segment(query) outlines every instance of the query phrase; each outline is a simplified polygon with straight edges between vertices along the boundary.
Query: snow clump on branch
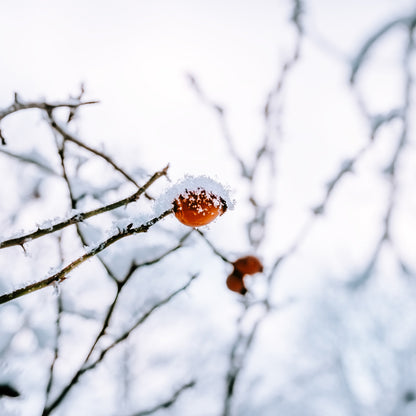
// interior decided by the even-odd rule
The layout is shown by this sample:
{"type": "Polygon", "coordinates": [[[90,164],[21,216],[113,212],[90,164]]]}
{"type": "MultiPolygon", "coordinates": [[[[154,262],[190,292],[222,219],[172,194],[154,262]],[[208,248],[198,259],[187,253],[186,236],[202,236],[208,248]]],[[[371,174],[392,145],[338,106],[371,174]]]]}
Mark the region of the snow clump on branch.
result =
{"type": "Polygon", "coordinates": [[[206,176],[185,176],[182,180],[177,183],[166,190],[156,202],[155,207],[156,214],[172,208],[177,219],[185,225],[192,227],[197,227],[206,225],[225,212],[226,210],[234,208],[234,202],[230,197],[230,191],[220,183],[206,176]]]}

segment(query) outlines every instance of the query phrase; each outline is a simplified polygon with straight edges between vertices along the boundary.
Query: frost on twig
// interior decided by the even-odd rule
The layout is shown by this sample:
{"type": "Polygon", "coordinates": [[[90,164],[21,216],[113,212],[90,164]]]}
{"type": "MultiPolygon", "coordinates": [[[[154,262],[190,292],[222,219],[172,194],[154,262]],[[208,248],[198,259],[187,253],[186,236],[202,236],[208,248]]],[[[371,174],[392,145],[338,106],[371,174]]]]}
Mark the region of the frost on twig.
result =
{"type": "Polygon", "coordinates": [[[371,36],[367,40],[360,49],[358,53],[352,61],[351,68],[350,80],[351,84],[355,83],[358,73],[367,57],[371,49],[381,38],[387,34],[393,29],[399,26],[405,27],[411,29],[415,26],[416,20],[416,15],[408,16],[392,20],[385,24],[371,36]]]}

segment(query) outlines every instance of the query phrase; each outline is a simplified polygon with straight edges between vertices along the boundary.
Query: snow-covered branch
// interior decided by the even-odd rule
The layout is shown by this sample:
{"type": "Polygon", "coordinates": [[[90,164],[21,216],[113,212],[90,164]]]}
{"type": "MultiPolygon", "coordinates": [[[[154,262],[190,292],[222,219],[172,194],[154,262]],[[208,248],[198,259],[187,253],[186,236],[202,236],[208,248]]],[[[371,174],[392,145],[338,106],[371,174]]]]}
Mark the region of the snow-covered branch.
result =
{"type": "Polygon", "coordinates": [[[52,284],[58,284],[67,279],[69,273],[87,260],[97,255],[111,245],[125,237],[140,233],[146,232],[156,223],[167,216],[173,213],[173,209],[169,209],[158,216],[139,226],[134,226],[130,224],[126,227],[91,249],[55,274],[35,283],[28,285],[9,293],[0,296],[0,305],[38,290],[42,289],[51,285],[52,284]]]}
{"type": "Polygon", "coordinates": [[[131,195],[118,201],[96,209],[84,212],[80,212],[64,220],[52,224],[48,222],[47,225],[39,227],[37,230],[5,240],[0,243],[0,249],[8,247],[20,245],[21,246],[30,241],[63,229],[68,226],[76,224],[94,216],[125,206],[130,203],[137,201],[144,192],[159,178],[167,174],[168,166],[165,167],[165,168],[155,173],[147,182],[131,195]]]}

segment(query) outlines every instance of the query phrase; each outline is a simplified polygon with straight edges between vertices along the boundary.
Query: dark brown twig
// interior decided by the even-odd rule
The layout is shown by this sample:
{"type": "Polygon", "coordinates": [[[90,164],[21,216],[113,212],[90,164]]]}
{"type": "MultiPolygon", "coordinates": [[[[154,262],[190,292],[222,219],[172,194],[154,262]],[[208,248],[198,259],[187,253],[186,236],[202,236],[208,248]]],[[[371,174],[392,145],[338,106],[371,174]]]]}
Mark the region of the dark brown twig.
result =
{"type": "Polygon", "coordinates": [[[14,102],[8,107],[0,111],[0,121],[9,115],[22,110],[31,109],[39,109],[48,112],[55,109],[64,107],[69,108],[77,108],[81,106],[99,103],[100,102],[95,100],[85,101],[80,101],[75,99],[66,101],[57,102],[35,101],[30,101],[24,102],[15,92],[14,102]]]}
{"type": "Polygon", "coordinates": [[[17,298],[49,286],[54,283],[59,283],[67,279],[69,273],[85,261],[93,257],[111,245],[123,238],[139,233],[147,232],[150,227],[165,217],[173,213],[173,209],[169,209],[160,215],[137,227],[135,227],[131,224],[90,250],[80,257],[69,264],[58,272],[47,278],[14,291],[0,296],[0,304],[8,302],[17,298]]]}

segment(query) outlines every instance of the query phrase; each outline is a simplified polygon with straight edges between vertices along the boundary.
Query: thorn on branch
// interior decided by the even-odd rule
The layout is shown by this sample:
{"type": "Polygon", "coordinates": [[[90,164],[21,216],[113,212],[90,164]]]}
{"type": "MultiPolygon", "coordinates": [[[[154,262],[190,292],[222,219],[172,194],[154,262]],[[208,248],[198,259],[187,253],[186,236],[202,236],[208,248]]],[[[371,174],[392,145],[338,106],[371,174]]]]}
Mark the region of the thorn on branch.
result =
{"type": "Polygon", "coordinates": [[[8,384],[0,384],[0,398],[3,396],[14,398],[20,396],[20,393],[13,387],[8,384]]]}

